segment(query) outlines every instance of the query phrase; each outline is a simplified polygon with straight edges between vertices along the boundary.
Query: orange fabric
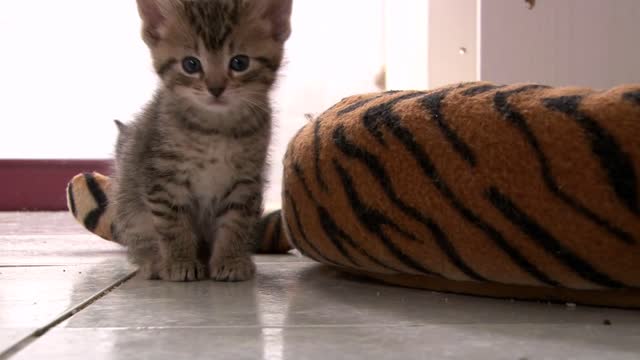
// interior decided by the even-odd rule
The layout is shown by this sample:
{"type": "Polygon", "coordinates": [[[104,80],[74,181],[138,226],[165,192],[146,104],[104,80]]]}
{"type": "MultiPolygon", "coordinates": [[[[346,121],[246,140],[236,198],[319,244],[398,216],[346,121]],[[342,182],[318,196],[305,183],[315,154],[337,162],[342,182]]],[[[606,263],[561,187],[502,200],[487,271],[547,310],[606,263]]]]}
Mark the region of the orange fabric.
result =
{"type": "Polygon", "coordinates": [[[526,84],[499,86],[488,83],[467,83],[423,92],[408,91],[361,95],[344,99],[302,129],[290,143],[284,162],[283,211],[293,245],[306,255],[321,262],[364,273],[396,283],[409,283],[427,288],[494,296],[515,295],[504,288],[523,289],[523,297],[535,297],[535,290],[545,298],[580,300],[566,289],[592,291],[600,301],[583,300],[605,305],[610,293],[612,305],[622,289],[629,289],[622,304],[640,306],[636,290],[640,287],[640,210],[637,190],[640,160],[640,85],[626,85],[603,91],[580,88],[555,88],[526,84]]]}

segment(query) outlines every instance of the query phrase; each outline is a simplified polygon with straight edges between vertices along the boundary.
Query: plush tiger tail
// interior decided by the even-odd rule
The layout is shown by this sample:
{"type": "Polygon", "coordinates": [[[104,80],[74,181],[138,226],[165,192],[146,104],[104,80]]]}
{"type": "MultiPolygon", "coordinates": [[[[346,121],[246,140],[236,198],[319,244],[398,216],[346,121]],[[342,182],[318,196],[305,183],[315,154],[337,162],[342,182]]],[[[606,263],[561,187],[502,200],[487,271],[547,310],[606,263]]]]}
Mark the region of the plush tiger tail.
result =
{"type": "Polygon", "coordinates": [[[85,173],[76,175],[68,184],[66,193],[68,209],[76,220],[84,227],[91,232],[106,240],[117,242],[112,235],[111,225],[113,217],[113,209],[108,206],[108,199],[107,195],[110,184],[109,178],[98,173],[85,173]]]}
{"type": "MultiPolygon", "coordinates": [[[[112,222],[114,217],[113,208],[109,206],[109,195],[110,180],[107,176],[97,173],[84,173],[75,176],[69,183],[67,187],[67,203],[69,211],[80,224],[88,230],[106,240],[117,242],[112,233],[112,222]]],[[[260,254],[283,254],[292,249],[282,229],[282,223],[280,209],[266,214],[258,222],[258,235],[254,250],[260,254]]]]}

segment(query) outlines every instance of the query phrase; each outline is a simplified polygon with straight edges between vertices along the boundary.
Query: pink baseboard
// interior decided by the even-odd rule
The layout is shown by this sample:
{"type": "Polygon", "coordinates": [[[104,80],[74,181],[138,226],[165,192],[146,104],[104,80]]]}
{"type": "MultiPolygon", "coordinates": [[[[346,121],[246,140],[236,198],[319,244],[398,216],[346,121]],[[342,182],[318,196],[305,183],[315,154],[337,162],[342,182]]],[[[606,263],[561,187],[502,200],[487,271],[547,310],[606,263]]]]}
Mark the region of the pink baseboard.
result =
{"type": "Polygon", "coordinates": [[[66,187],[71,178],[79,173],[96,171],[107,175],[111,172],[112,160],[65,160],[61,159],[49,160],[14,160],[0,159],[0,211],[51,211],[66,210],[66,187]]]}

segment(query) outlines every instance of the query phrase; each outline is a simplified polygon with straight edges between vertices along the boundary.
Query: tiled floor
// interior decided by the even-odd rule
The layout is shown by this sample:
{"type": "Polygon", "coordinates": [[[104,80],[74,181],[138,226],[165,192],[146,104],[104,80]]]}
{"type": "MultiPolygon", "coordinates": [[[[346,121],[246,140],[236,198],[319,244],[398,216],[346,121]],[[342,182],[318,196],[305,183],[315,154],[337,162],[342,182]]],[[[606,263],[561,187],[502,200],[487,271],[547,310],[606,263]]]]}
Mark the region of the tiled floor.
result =
{"type": "Polygon", "coordinates": [[[66,214],[34,214],[0,213],[0,350],[17,359],[324,359],[640,359],[640,312],[484,299],[385,286],[353,277],[296,256],[258,256],[258,278],[246,283],[172,283],[127,279],[133,272],[119,247],[86,233],[66,214]]]}

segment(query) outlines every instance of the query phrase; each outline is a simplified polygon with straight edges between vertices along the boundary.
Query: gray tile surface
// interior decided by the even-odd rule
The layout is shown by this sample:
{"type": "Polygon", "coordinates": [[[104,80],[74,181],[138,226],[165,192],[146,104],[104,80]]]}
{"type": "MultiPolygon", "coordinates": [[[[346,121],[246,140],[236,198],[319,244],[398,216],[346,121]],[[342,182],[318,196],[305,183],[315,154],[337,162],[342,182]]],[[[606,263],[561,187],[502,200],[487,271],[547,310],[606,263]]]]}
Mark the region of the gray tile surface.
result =
{"type": "Polygon", "coordinates": [[[134,270],[123,257],[123,250],[120,246],[100,239],[87,233],[66,213],[0,213],[0,353],[6,349],[37,330],[58,319],[61,314],[77,306],[134,270]]]}
{"type": "Polygon", "coordinates": [[[124,248],[116,244],[103,240],[96,236],[88,235],[38,235],[20,236],[14,235],[12,236],[0,236],[0,243],[2,247],[0,251],[0,267],[17,266],[41,266],[87,264],[93,264],[116,258],[123,258],[124,248]]]}
{"type": "Polygon", "coordinates": [[[8,348],[19,341],[32,333],[32,332],[37,329],[33,328],[0,328],[0,352],[8,348]]]}
{"type": "Polygon", "coordinates": [[[609,327],[584,325],[541,325],[537,324],[499,325],[475,325],[451,324],[410,327],[393,326],[274,328],[239,327],[233,328],[76,329],[56,329],[21,353],[16,359],[86,359],[89,355],[93,359],[294,359],[455,359],[466,360],[471,359],[512,360],[525,359],[637,360],[640,329],[636,326],[609,327]]]}
{"type": "Polygon", "coordinates": [[[70,320],[68,327],[158,327],[259,326],[321,326],[338,325],[358,326],[399,325],[411,326],[435,324],[601,324],[605,318],[617,324],[640,324],[640,312],[588,307],[572,307],[526,302],[517,302],[434,293],[425,291],[386,286],[371,282],[367,282],[314,263],[258,263],[258,277],[253,281],[241,283],[200,282],[196,283],[170,283],[133,279],[70,320]]]}
{"type": "Polygon", "coordinates": [[[133,270],[124,259],[114,259],[91,265],[48,266],[38,267],[10,267],[0,268],[0,328],[39,327],[53,320],[64,311],[77,305],[128,274],[133,270]]]}
{"type": "Polygon", "coordinates": [[[65,212],[0,212],[0,227],[2,236],[15,235],[45,235],[49,236],[54,235],[86,235],[87,233],[83,229],[81,225],[77,223],[69,213],[65,212]]]}
{"type": "MultiPolygon", "coordinates": [[[[132,279],[97,300],[22,349],[15,358],[26,359],[292,359],[640,359],[640,312],[591,307],[475,298],[381,285],[319,265],[300,256],[257,256],[258,272],[256,280],[240,283],[220,283],[209,281],[194,283],[173,283],[132,279]]],[[[132,271],[120,247],[85,233],[67,214],[0,214],[0,352],[34,330],[47,324],[64,311],[99,293],[105,287],[132,271]]]]}

